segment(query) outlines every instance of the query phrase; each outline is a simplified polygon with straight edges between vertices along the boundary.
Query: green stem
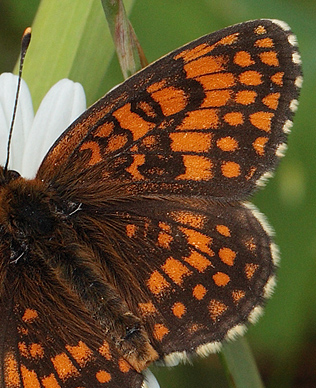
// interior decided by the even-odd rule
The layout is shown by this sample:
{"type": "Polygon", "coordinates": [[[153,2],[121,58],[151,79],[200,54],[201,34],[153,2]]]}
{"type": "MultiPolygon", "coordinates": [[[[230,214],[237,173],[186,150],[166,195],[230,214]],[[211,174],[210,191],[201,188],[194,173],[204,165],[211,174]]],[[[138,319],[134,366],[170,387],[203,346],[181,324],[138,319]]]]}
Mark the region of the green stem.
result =
{"type": "Polygon", "coordinates": [[[125,10],[123,2],[120,0],[101,0],[109,27],[116,49],[119,61],[124,78],[127,78],[148,64],[136,36],[135,32],[128,19],[125,10]]]}
{"type": "Polygon", "coordinates": [[[248,343],[244,337],[235,341],[224,344],[222,351],[219,356],[227,375],[227,378],[231,388],[264,388],[255,360],[248,343]]]}

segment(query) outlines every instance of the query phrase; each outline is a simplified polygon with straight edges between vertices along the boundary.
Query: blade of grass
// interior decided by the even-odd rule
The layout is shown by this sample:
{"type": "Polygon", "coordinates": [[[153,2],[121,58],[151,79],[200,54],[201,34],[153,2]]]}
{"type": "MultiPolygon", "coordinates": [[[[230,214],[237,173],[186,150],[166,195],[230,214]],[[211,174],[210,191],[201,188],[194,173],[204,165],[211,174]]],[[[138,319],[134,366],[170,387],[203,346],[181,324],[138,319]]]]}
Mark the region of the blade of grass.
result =
{"type": "MultiPolygon", "coordinates": [[[[23,78],[27,81],[30,88],[35,110],[37,108],[44,95],[52,85],[62,78],[69,78],[83,84],[89,105],[100,97],[96,92],[101,81],[104,77],[114,53],[114,49],[110,33],[103,13],[101,4],[99,0],[88,0],[84,1],[64,0],[60,2],[48,0],[42,0],[32,27],[32,40],[25,61],[23,78]]],[[[127,12],[131,10],[134,0],[126,0],[127,12]]]]}
{"type": "Polygon", "coordinates": [[[123,75],[125,79],[132,75],[143,67],[147,65],[147,61],[139,43],[133,28],[127,17],[123,2],[120,0],[101,0],[106,17],[115,46],[123,75]]]}
{"type": "Polygon", "coordinates": [[[245,337],[225,344],[224,343],[222,351],[219,355],[221,361],[227,374],[227,378],[231,388],[264,388],[256,363],[248,343],[245,337]]]}

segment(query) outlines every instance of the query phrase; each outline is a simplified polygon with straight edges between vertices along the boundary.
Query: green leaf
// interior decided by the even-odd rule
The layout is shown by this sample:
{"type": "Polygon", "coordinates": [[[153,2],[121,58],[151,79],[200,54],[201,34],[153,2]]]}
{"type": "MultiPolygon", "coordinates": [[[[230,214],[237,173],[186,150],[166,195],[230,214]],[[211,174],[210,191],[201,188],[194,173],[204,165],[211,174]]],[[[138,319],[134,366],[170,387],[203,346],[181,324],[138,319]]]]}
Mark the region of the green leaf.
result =
{"type": "MultiPolygon", "coordinates": [[[[110,33],[104,15],[100,0],[87,0],[83,1],[65,0],[61,2],[42,0],[32,27],[32,39],[29,50],[26,56],[23,77],[28,84],[32,95],[34,107],[36,110],[43,97],[52,85],[62,78],[68,78],[81,83],[84,87],[89,105],[100,97],[97,93],[99,84],[104,77],[114,53],[114,49],[110,33]]],[[[125,4],[129,13],[134,0],[127,0],[125,4]]]]}

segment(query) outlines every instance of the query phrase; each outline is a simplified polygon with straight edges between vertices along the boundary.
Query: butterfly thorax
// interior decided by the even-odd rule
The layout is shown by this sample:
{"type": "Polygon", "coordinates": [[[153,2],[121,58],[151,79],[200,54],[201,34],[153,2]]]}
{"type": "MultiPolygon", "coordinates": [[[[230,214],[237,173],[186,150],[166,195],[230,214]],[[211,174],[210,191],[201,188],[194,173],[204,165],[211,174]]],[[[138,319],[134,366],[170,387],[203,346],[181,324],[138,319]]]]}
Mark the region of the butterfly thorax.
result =
{"type": "Polygon", "coordinates": [[[56,197],[48,188],[44,183],[39,180],[27,180],[19,176],[14,172],[9,171],[4,175],[2,173],[2,182],[4,182],[0,187],[0,225],[2,234],[9,243],[11,248],[11,261],[23,257],[28,250],[33,241],[39,241],[43,239],[50,239],[54,232],[60,219],[56,197]]]}

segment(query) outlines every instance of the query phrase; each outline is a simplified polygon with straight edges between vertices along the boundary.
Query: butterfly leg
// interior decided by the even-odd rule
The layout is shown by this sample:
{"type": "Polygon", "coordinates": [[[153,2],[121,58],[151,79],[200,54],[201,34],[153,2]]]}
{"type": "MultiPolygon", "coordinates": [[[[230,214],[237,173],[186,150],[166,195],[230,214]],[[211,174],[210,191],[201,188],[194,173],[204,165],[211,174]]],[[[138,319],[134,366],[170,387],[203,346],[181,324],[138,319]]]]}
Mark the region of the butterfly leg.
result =
{"type": "Polygon", "coordinates": [[[79,296],[96,321],[102,326],[124,358],[139,372],[148,366],[148,364],[154,361],[158,358],[158,354],[150,344],[147,334],[143,328],[141,320],[131,312],[123,299],[119,296],[114,287],[105,280],[93,267],[94,261],[91,260],[92,251],[82,251],[64,260],[58,271],[67,282],[71,284],[73,289],[79,296]]]}

